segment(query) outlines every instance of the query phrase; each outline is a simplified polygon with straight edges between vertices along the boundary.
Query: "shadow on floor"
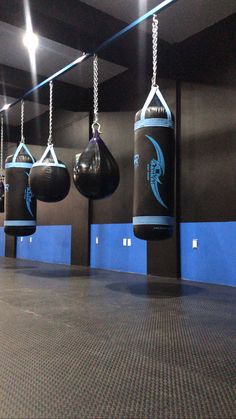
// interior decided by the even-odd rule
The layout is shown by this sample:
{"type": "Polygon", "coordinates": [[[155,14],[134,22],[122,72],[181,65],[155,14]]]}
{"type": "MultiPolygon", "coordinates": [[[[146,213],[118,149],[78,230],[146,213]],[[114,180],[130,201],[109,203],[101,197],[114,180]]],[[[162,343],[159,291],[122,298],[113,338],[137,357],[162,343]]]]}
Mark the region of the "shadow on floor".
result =
{"type": "Polygon", "coordinates": [[[191,285],[184,284],[178,283],[154,282],[147,282],[143,283],[132,284],[124,283],[111,283],[106,286],[109,290],[131,294],[137,296],[145,296],[151,298],[173,298],[187,296],[201,293],[206,292],[203,288],[191,285]]]}
{"type": "Polygon", "coordinates": [[[32,265],[34,266],[26,265],[18,265],[18,266],[16,265],[12,266],[14,265],[10,266],[12,265],[8,266],[1,266],[2,269],[12,270],[27,269],[36,269],[39,267],[32,265]]]}
{"type": "Polygon", "coordinates": [[[94,272],[92,272],[87,269],[78,269],[74,270],[66,269],[47,269],[39,270],[41,269],[33,270],[26,270],[18,268],[17,273],[32,276],[30,277],[53,278],[57,279],[60,278],[74,278],[79,277],[81,280],[81,277],[93,277],[97,275],[99,275],[94,272]]]}

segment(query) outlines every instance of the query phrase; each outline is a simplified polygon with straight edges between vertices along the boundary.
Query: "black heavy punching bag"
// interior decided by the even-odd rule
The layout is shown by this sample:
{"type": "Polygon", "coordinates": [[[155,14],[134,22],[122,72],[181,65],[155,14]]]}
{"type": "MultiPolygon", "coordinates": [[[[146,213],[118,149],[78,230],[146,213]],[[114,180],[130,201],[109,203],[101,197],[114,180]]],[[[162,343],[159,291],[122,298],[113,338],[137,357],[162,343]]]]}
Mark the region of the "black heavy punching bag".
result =
{"type": "Polygon", "coordinates": [[[82,195],[88,198],[95,199],[101,199],[110,195],[115,191],[119,184],[119,168],[114,158],[99,135],[98,131],[94,129],[94,134],[87,147],[80,155],[78,160],[74,169],[73,178],[76,187],[82,195]]]}
{"type": "Polygon", "coordinates": [[[5,192],[5,188],[3,175],[0,181],[0,213],[4,213],[4,208],[5,192]]]}
{"type": "Polygon", "coordinates": [[[174,217],[174,151],[175,147],[174,134],[174,122],[173,117],[160,91],[158,86],[153,86],[142,110],[137,113],[135,119],[134,168],[134,189],[133,212],[133,223],[134,233],[138,238],[147,240],[164,239],[171,237],[173,233],[174,217]],[[154,106],[149,106],[154,99],[154,106]]]}
{"type": "Polygon", "coordinates": [[[29,182],[31,188],[36,198],[41,201],[48,202],[57,202],[63,200],[67,195],[70,189],[70,177],[69,173],[65,164],[58,160],[57,158],[52,144],[49,144],[46,149],[40,160],[34,163],[30,171],[29,182]],[[50,153],[52,157],[47,157],[50,153]]]}
{"type": "Polygon", "coordinates": [[[32,166],[34,159],[25,144],[21,141],[14,155],[7,157],[5,165],[5,204],[6,208],[5,213],[4,229],[6,234],[17,236],[23,236],[32,235],[36,229],[36,200],[32,193],[31,189],[28,184],[29,171],[32,166]]]}
{"type": "Polygon", "coordinates": [[[0,213],[4,213],[4,209],[5,191],[5,181],[4,183],[5,177],[3,167],[3,150],[4,152],[3,143],[4,129],[4,125],[3,114],[1,114],[1,135],[0,154],[0,213]]]}

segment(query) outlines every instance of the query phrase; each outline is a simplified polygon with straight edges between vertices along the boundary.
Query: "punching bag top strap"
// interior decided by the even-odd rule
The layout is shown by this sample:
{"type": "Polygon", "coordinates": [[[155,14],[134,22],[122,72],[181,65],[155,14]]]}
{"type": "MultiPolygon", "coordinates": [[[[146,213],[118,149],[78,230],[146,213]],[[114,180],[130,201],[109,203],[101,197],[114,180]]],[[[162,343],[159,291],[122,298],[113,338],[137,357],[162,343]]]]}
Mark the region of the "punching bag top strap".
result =
{"type": "Polygon", "coordinates": [[[152,87],[148,96],[142,109],[140,121],[141,121],[145,120],[145,116],[147,108],[148,108],[155,96],[156,95],[159,101],[164,108],[166,112],[167,116],[167,119],[170,123],[170,125],[173,125],[173,122],[171,112],[165,100],[160,91],[159,86],[152,86],[152,87]]]}
{"type": "Polygon", "coordinates": [[[63,164],[59,163],[55,152],[54,149],[53,144],[48,144],[41,158],[35,164],[34,162],[34,167],[39,166],[46,166],[44,165],[51,166],[55,166],[64,168],[67,167],[63,164]],[[49,162],[44,162],[44,161],[49,153],[50,153],[52,158],[54,162],[53,163],[49,162]]]}
{"type": "Polygon", "coordinates": [[[54,161],[54,163],[58,164],[58,162],[53,146],[53,144],[48,144],[48,145],[45,150],[42,156],[38,162],[39,163],[43,163],[45,159],[49,153],[51,154],[52,158],[54,161]]]}
{"type": "Polygon", "coordinates": [[[38,162],[39,163],[43,163],[43,162],[46,158],[49,153],[50,153],[55,164],[58,164],[58,162],[56,154],[53,147],[53,144],[48,144],[45,151],[44,152],[41,158],[38,162]]]}
{"type": "Polygon", "coordinates": [[[25,153],[29,155],[32,160],[32,162],[35,162],[34,158],[31,154],[29,150],[25,144],[26,143],[21,142],[20,143],[17,148],[14,154],[12,161],[13,163],[17,161],[16,160],[19,154],[22,149],[26,152],[25,153]]]}

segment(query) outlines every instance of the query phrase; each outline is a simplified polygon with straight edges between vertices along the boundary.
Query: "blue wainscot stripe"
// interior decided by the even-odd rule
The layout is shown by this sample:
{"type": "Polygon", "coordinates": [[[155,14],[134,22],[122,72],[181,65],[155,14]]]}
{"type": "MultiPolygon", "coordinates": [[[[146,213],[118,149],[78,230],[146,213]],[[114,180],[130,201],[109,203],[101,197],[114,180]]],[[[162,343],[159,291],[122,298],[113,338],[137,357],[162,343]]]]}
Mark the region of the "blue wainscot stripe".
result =
{"type": "Polygon", "coordinates": [[[132,224],[91,224],[91,230],[90,265],[94,268],[98,268],[108,270],[113,270],[125,272],[132,272],[142,274],[147,274],[147,242],[136,238],[133,233],[133,228],[132,224]]]}
{"type": "Polygon", "coordinates": [[[71,262],[71,239],[72,229],[71,225],[56,225],[52,226],[38,226],[36,232],[31,236],[21,237],[17,237],[17,242],[16,257],[22,259],[26,259],[38,261],[51,263],[64,264],[69,265],[71,262]]]}
{"type": "Polygon", "coordinates": [[[5,240],[4,227],[0,227],[0,256],[5,256],[5,240]]]}
{"type": "Polygon", "coordinates": [[[196,281],[226,285],[236,286],[236,222],[201,222],[197,223],[181,223],[181,274],[182,278],[196,281]],[[199,240],[197,249],[192,249],[192,241],[195,239],[199,240]]]}

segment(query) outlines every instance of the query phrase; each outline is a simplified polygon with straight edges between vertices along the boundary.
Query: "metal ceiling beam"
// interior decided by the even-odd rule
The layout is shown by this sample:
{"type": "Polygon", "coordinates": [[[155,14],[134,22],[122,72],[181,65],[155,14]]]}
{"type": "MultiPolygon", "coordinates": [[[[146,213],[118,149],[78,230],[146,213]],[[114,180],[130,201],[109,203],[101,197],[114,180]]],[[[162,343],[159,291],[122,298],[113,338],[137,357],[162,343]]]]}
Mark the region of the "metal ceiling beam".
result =
{"type": "MultiPolygon", "coordinates": [[[[70,111],[86,111],[89,109],[91,102],[90,92],[85,88],[67,83],[60,80],[55,80],[54,87],[54,95],[57,106],[70,111]],[[80,99],[78,102],[78,96],[80,99]]],[[[32,85],[32,80],[31,75],[29,72],[0,64],[0,95],[14,97],[21,97],[25,94],[25,89],[30,89],[32,85]]],[[[29,101],[36,101],[42,104],[48,105],[48,93],[47,89],[40,89],[37,98],[32,95],[27,96],[29,101]]],[[[40,82],[44,81],[44,77],[37,74],[37,80],[40,82]]]]}
{"type": "Polygon", "coordinates": [[[149,18],[154,14],[158,14],[159,13],[174,3],[179,0],[164,0],[158,5],[122,29],[115,34],[104,41],[92,51],[85,53],[69,64],[63,68],[41,82],[29,90],[20,98],[19,98],[8,106],[8,108],[4,107],[0,110],[0,113],[6,111],[30,95],[37,90],[51,81],[64,74],[73,68],[89,58],[94,54],[96,54],[100,52],[119,39],[128,32],[137,26],[141,23],[149,18]]]}

